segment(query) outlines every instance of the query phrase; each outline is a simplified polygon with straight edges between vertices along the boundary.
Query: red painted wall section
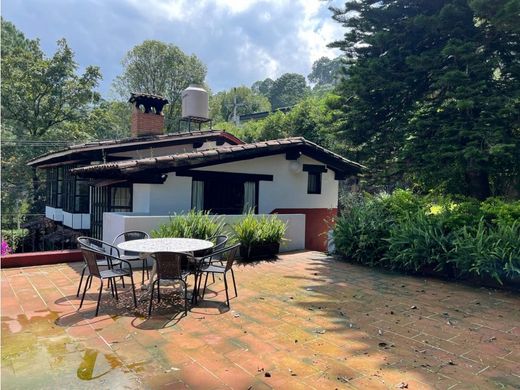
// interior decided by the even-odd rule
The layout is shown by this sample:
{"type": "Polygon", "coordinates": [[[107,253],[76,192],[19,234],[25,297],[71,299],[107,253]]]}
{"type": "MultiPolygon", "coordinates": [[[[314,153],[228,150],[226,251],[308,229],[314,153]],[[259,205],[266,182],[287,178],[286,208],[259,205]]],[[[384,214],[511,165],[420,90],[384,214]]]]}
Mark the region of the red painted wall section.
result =
{"type": "Polygon", "coordinates": [[[73,262],[84,261],[80,250],[62,250],[60,251],[56,251],[34,252],[11,254],[1,258],[1,267],[6,268],[43,265],[73,262]]]}
{"type": "Polygon", "coordinates": [[[297,208],[291,209],[286,208],[282,209],[276,209],[271,212],[271,214],[306,214],[305,239],[305,248],[309,250],[314,250],[323,252],[327,251],[327,234],[330,229],[337,214],[337,208],[332,209],[322,208],[317,208],[313,209],[307,208],[297,208]]]}

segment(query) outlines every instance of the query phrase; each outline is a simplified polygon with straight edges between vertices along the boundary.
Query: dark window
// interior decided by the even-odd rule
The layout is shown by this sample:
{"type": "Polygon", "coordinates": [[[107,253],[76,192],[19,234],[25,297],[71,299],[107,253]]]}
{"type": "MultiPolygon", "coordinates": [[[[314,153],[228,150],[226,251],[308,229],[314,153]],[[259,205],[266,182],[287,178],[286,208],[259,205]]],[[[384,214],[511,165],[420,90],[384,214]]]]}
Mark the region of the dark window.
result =
{"type": "Polygon", "coordinates": [[[78,166],[76,165],[69,165],[64,167],[64,183],[65,193],[63,197],[63,207],[64,211],[72,213],[89,213],[89,188],[88,179],[83,179],[70,173],[70,170],[78,166]]]}
{"type": "Polygon", "coordinates": [[[303,172],[308,172],[308,183],[307,194],[321,194],[322,180],[322,173],[327,172],[327,166],[321,165],[303,164],[303,172]]]}
{"type": "Polygon", "coordinates": [[[308,172],[308,188],[307,190],[308,194],[321,194],[321,173],[319,172],[308,172]]]}
{"type": "Polygon", "coordinates": [[[92,196],[91,203],[92,207],[91,214],[91,235],[96,238],[102,239],[103,231],[103,212],[132,212],[132,187],[128,184],[120,184],[120,185],[97,187],[92,187],[92,196]]]}
{"type": "Polygon", "coordinates": [[[51,207],[56,207],[56,177],[57,169],[55,168],[48,168],[47,171],[47,205],[51,207]]]}
{"type": "Polygon", "coordinates": [[[244,203],[244,181],[224,180],[221,179],[217,180],[206,179],[204,182],[204,209],[216,214],[242,214],[244,203]]]}
{"type": "Polygon", "coordinates": [[[64,167],[58,167],[57,170],[57,174],[56,195],[56,207],[59,208],[63,208],[64,188],[64,167]]]}

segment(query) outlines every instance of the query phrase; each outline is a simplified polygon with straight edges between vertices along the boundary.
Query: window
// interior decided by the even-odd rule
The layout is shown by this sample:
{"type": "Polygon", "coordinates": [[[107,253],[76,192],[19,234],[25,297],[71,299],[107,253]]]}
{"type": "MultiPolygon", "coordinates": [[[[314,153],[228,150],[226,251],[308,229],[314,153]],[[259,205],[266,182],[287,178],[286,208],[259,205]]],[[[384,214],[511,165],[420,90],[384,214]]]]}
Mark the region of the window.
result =
{"type": "Polygon", "coordinates": [[[64,167],[58,167],[57,170],[56,194],[56,207],[59,208],[63,208],[64,188],[64,167]]]}
{"type": "Polygon", "coordinates": [[[204,209],[215,214],[242,214],[244,203],[244,181],[218,179],[214,180],[210,179],[206,179],[204,182],[204,209]]]}
{"type": "Polygon", "coordinates": [[[308,184],[307,193],[310,194],[321,194],[321,173],[317,172],[309,172],[308,175],[308,184]]]}
{"type": "Polygon", "coordinates": [[[90,234],[95,238],[102,239],[103,233],[103,212],[132,212],[132,188],[130,184],[116,184],[118,185],[99,187],[92,187],[92,198],[91,202],[92,208],[90,215],[91,221],[91,230],[90,234]]]}
{"type": "Polygon", "coordinates": [[[191,205],[192,209],[208,211],[215,214],[229,214],[233,215],[242,214],[251,211],[258,214],[259,181],[273,181],[273,175],[224,172],[198,171],[179,171],[176,176],[188,176],[192,177],[192,188],[191,205]]]}
{"type": "Polygon", "coordinates": [[[63,210],[72,213],[89,213],[89,184],[88,179],[84,179],[70,173],[70,170],[78,166],[76,165],[69,165],[64,167],[64,184],[65,192],[63,198],[63,210]]]}
{"type": "Polygon", "coordinates": [[[308,179],[307,194],[321,194],[322,184],[322,173],[327,172],[326,167],[322,165],[318,165],[304,164],[302,170],[308,172],[308,179]]]}

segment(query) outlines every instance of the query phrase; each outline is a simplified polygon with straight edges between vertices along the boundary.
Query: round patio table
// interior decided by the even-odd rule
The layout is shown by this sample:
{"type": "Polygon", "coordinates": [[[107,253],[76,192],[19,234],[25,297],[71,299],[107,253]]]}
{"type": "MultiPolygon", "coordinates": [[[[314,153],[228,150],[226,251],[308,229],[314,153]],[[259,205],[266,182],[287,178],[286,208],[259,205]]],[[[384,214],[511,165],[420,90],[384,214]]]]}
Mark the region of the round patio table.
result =
{"type": "Polygon", "coordinates": [[[156,252],[164,252],[187,253],[208,249],[214,246],[212,242],[205,240],[186,238],[152,238],[148,239],[140,239],[123,242],[117,245],[118,248],[125,251],[137,252],[149,254],[156,252]]]}
{"type": "MultiPolygon", "coordinates": [[[[138,252],[142,254],[149,254],[157,252],[165,252],[184,253],[191,254],[196,251],[207,250],[215,245],[211,242],[206,240],[187,238],[151,238],[149,239],[140,239],[123,242],[118,244],[117,247],[123,251],[138,252]]],[[[142,288],[151,291],[152,282],[156,273],[156,265],[154,261],[150,278],[150,281],[148,285],[143,285],[142,288]]],[[[194,291],[193,298],[195,299],[196,295],[196,291],[194,291]]]]}

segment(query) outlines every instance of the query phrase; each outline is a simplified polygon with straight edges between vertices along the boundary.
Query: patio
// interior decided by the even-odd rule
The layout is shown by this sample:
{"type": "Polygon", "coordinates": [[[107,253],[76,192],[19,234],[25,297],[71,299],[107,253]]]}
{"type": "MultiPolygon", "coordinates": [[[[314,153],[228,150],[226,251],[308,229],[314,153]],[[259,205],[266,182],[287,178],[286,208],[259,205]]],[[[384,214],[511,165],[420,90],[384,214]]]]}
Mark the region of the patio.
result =
{"type": "Polygon", "coordinates": [[[172,388],[210,389],[407,388],[520,388],[520,296],[514,293],[473,287],[431,279],[402,276],[340,262],[317,252],[301,252],[282,255],[277,261],[235,266],[239,297],[231,300],[231,311],[224,306],[223,282],[211,286],[205,300],[185,317],[175,316],[177,308],[159,308],[150,319],[135,315],[146,311],[146,300],[134,311],[126,294],[116,306],[109,293],[104,293],[99,316],[94,318],[96,279],[82,310],[78,313],[79,300],[75,295],[82,263],[75,263],[2,270],[2,349],[1,384],[3,389],[108,388],[149,389],[172,388]]]}

